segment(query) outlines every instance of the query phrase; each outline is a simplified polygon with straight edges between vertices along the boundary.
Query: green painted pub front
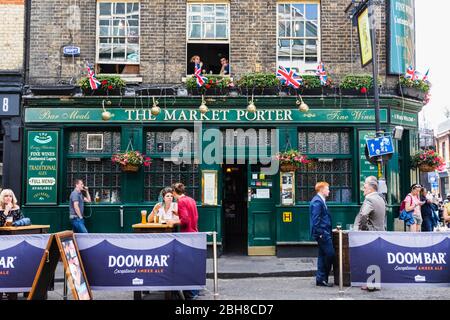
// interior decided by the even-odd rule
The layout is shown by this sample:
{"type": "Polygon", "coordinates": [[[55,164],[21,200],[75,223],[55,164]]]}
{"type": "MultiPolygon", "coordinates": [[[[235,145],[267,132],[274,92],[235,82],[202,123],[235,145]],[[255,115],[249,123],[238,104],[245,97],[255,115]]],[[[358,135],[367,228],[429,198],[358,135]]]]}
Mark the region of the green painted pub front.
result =
{"type": "MultiPolygon", "coordinates": [[[[248,99],[244,97],[210,97],[206,100],[209,110],[204,116],[197,110],[202,100],[198,97],[158,97],[161,113],[154,117],[150,111],[152,97],[127,98],[109,97],[25,97],[24,185],[23,211],[36,224],[50,224],[52,232],[70,229],[68,201],[74,179],[81,177],[89,188],[93,202],[85,206],[86,226],[90,233],[131,233],[133,224],[140,222],[142,209],[150,210],[158,200],[160,189],[180,180],[186,185],[188,195],[194,197],[198,205],[200,231],[217,231],[220,248],[223,252],[257,255],[307,255],[313,244],[309,230],[309,201],[313,195],[315,182],[324,180],[330,183],[331,193],[328,203],[332,214],[333,228],[338,222],[345,228],[352,224],[362,202],[361,182],[366,176],[377,175],[376,167],[368,162],[364,152],[365,138],[375,133],[375,114],[371,99],[355,97],[305,97],[304,101],[311,107],[307,113],[297,110],[295,97],[276,97],[262,96],[255,99],[256,113],[247,112],[248,99]],[[286,205],[282,198],[280,174],[266,175],[261,173],[261,164],[251,162],[249,157],[255,145],[251,144],[223,153],[220,163],[194,162],[174,163],[170,153],[177,143],[170,140],[174,129],[184,129],[193,135],[195,122],[202,125],[201,154],[211,151],[211,139],[204,133],[209,129],[218,129],[221,133],[253,129],[258,133],[262,129],[276,129],[280,152],[294,147],[316,161],[313,167],[301,167],[293,176],[292,204],[286,205]],[[138,150],[152,157],[152,165],[140,168],[136,173],[122,172],[119,166],[111,163],[111,155],[128,150],[138,150]],[[102,120],[102,100],[111,101],[104,106],[113,114],[112,119],[102,120]]],[[[392,230],[400,201],[417,177],[417,172],[409,169],[409,155],[418,148],[418,113],[422,106],[420,102],[384,95],[381,99],[381,124],[384,132],[391,132],[395,126],[402,125],[405,129],[401,140],[394,140],[394,155],[384,166],[388,189],[387,229],[392,230]]]]}

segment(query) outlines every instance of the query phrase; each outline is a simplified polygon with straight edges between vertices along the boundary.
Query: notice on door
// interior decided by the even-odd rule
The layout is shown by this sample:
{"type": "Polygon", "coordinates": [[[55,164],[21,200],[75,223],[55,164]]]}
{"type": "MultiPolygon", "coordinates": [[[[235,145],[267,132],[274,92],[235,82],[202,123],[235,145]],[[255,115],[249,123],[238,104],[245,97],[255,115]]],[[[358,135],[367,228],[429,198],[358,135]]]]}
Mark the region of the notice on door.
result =
{"type": "Polygon", "coordinates": [[[270,199],[270,189],[256,189],[256,198],[259,199],[270,199]]]}
{"type": "Polygon", "coordinates": [[[28,131],[27,166],[27,189],[26,200],[27,204],[57,204],[57,181],[58,159],[58,131],[28,131]]]}

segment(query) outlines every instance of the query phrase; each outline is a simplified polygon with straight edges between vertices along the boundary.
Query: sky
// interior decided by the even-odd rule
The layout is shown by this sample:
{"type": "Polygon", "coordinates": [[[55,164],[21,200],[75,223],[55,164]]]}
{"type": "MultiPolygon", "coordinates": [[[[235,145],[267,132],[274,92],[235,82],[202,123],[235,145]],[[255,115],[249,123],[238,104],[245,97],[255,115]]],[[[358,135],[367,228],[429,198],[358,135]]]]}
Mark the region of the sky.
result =
{"type": "Polygon", "coordinates": [[[423,74],[430,68],[429,79],[432,85],[431,91],[431,100],[423,109],[419,116],[419,122],[426,121],[429,127],[436,130],[439,123],[445,120],[445,110],[446,106],[450,111],[450,68],[448,56],[450,55],[450,41],[448,33],[448,24],[450,8],[450,1],[446,0],[415,0],[416,27],[416,69],[423,74]]]}

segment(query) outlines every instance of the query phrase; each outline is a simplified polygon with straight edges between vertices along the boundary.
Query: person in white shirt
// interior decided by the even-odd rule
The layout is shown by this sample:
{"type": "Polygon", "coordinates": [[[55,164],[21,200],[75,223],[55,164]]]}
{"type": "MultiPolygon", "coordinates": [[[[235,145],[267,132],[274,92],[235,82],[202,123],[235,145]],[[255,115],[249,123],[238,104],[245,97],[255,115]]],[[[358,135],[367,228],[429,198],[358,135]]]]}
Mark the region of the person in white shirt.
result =
{"type": "Polygon", "coordinates": [[[158,216],[158,222],[163,223],[169,221],[179,221],[177,204],[173,200],[173,190],[169,187],[165,187],[161,192],[162,198],[162,202],[157,203],[148,217],[148,222],[153,222],[155,215],[158,216]]]}

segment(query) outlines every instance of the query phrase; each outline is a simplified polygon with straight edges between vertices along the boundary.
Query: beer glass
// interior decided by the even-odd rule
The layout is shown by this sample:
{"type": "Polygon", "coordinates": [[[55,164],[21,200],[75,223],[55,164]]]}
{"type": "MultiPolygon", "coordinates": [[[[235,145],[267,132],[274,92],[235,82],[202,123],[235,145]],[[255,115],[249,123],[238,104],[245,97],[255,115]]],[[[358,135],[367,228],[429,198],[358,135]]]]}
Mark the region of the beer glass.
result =
{"type": "Polygon", "coordinates": [[[6,226],[12,226],[13,221],[13,217],[11,216],[7,216],[6,221],[5,227],[6,226]]]}
{"type": "Polygon", "coordinates": [[[141,223],[143,224],[147,223],[146,218],[147,215],[147,211],[145,210],[141,210],[141,223]]]}

